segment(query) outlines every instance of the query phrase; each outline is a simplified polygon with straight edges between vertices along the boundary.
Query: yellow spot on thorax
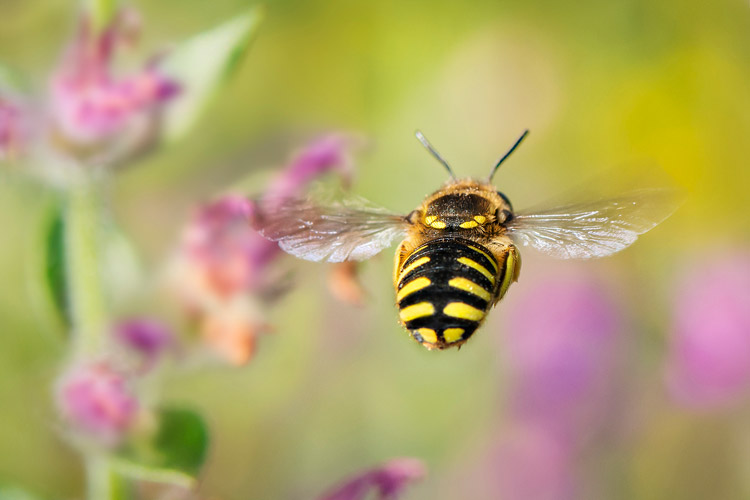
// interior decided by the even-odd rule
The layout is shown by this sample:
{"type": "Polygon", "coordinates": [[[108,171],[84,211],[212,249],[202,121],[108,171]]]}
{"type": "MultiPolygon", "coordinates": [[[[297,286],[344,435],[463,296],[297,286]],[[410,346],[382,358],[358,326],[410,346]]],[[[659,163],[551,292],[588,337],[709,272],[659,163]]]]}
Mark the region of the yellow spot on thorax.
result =
{"type": "Polygon", "coordinates": [[[452,302],[445,306],[443,313],[449,316],[472,321],[480,321],[485,315],[484,311],[480,310],[462,302],[452,302]]]}
{"type": "Polygon", "coordinates": [[[485,267],[471,259],[467,257],[460,257],[456,260],[461,263],[478,271],[486,277],[494,286],[495,282],[495,278],[493,274],[488,271],[485,267]]]}
{"type": "Polygon", "coordinates": [[[399,282],[410,272],[415,269],[430,261],[430,256],[425,256],[418,259],[413,262],[402,271],[399,276],[398,281],[399,282]]]}
{"type": "Polygon", "coordinates": [[[461,340],[464,330],[463,328],[449,328],[444,330],[443,335],[445,342],[452,343],[461,340]]]}
{"type": "Polygon", "coordinates": [[[437,336],[435,330],[427,328],[421,328],[416,331],[422,338],[424,342],[432,343],[433,344],[437,342],[437,336]]]}
{"type": "Polygon", "coordinates": [[[445,222],[438,220],[438,217],[434,215],[429,215],[431,216],[425,216],[424,221],[426,225],[436,229],[444,229],[446,226],[445,222]]]}
{"type": "Polygon", "coordinates": [[[474,215],[474,220],[479,224],[484,224],[486,221],[487,220],[485,216],[481,215],[476,215],[475,217],[474,215]]]}
{"type": "Polygon", "coordinates": [[[450,280],[449,283],[450,286],[466,291],[475,295],[489,302],[491,298],[491,293],[479,285],[465,278],[461,277],[457,277],[450,280]]]}
{"type": "Polygon", "coordinates": [[[423,302],[403,308],[399,313],[399,316],[402,322],[408,322],[414,319],[434,314],[435,310],[433,304],[428,302],[423,302]]]}
{"type": "Polygon", "coordinates": [[[399,302],[404,298],[409,295],[430,285],[431,283],[430,279],[426,277],[419,277],[409,282],[400,289],[397,294],[396,300],[399,302]]]}
{"type": "Polygon", "coordinates": [[[469,220],[471,221],[466,221],[460,224],[460,228],[468,229],[476,227],[479,225],[475,220],[469,220]]]}

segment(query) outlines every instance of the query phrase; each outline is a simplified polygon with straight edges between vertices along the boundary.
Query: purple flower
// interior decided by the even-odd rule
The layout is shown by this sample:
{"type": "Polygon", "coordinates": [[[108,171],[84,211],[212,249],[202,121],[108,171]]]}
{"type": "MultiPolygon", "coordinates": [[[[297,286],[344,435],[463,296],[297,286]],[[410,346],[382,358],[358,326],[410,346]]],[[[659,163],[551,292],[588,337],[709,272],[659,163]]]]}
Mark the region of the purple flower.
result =
{"type": "Polygon", "coordinates": [[[52,120],[65,141],[80,147],[101,142],[126,132],[133,132],[133,128],[143,128],[152,117],[146,116],[158,111],[161,105],[176,95],[179,86],[162,74],[156,65],[152,64],[129,76],[115,77],[111,68],[115,50],[133,34],[134,10],[121,10],[108,27],[97,34],[86,16],[81,19],[76,37],[68,50],[51,82],[51,92],[52,120]]]}
{"type": "Polygon", "coordinates": [[[746,394],[750,385],[750,253],[741,251],[730,254],[720,254],[712,253],[708,262],[703,258],[685,267],[674,306],[673,328],[670,342],[666,373],[669,392],[675,401],[686,406],[698,408],[713,408],[726,405],[746,394]]]}
{"type": "Polygon", "coordinates": [[[174,337],[172,332],[164,325],[154,320],[147,318],[132,318],[119,322],[114,329],[114,333],[116,340],[141,358],[142,364],[142,370],[147,370],[153,366],[165,351],[174,345],[174,337]]]}
{"type": "Polygon", "coordinates": [[[580,273],[570,276],[554,276],[538,282],[519,299],[515,307],[509,310],[507,349],[512,380],[511,409],[520,420],[543,420],[554,427],[570,430],[585,426],[600,410],[611,384],[611,372],[620,332],[620,314],[616,305],[602,286],[585,274],[580,273]]]}
{"type": "Polygon", "coordinates": [[[368,494],[374,491],[380,500],[394,500],[399,497],[408,484],[425,476],[426,468],[421,461],[411,458],[401,458],[391,460],[379,467],[360,474],[319,498],[323,500],[362,500],[369,498],[368,494]]]}
{"type": "Polygon", "coordinates": [[[57,404],[62,417],[76,432],[107,446],[113,446],[119,443],[123,436],[135,421],[139,408],[138,402],[125,377],[103,362],[75,365],[63,374],[57,385],[57,404]]]}

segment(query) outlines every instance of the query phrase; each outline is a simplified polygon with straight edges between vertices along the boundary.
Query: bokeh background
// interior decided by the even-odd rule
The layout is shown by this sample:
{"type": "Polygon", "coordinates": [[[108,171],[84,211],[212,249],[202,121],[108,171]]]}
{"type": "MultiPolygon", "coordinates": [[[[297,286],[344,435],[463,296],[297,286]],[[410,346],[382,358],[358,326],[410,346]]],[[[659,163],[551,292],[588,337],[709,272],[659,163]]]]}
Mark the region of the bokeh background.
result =
{"type": "MultiPolygon", "coordinates": [[[[113,211],[149,266],[157,267],[168,257],[195,206],[240,181],[261,190],[266,178],[309,138],[326,131],[348,131],[367,138],[367,146],[356,154],[355,191],[381,205],[406,213],[445,180],[445,173],[412,137],[421,128],[461,176],[483,176],[525,127],[531,135],[494,179],[517,208],[537,204],[590,177],[606,180],[610,172],[632,174],[657,165],[684,192],[685,202],[676,214],[621,254],[593,262],[555,261],[525,249],[521,277],[476,336],[460,351],[428,352],[409,339],[395,321],[390,250],[360,268],[367,298],[362,308],[339,302],[326,292],[327,266],[289,260],[297,285],[269,314],[275,333],[261,338],[253,361],[241,368],[218,364],[177,371],[165,379],[164,398],[198,408],[211,425],[212,445],[199,490],[207,498],[310,498],[360,470],[394,457],[411,456],[425,461],[430,474],[408,491],[406,498],[684,498],[746,498],[750,496],[750,428],[746,390],[750,385],[750,225],[747,205],[750,186],[750,5],[744,0],[705,2],[668,0],[469,2],[383,0],[375,2],[269,0],[260,32],[237,76],[224,89],[188,140],[122,172],[112,186],[113,211]]],[[[51,387],[65,354],[64,336],[40,315],[30,292],[36,227],[46,205],[33,188],[4,173],[0,189],[0,331],[0,478],[53,498],[80,498],[84,481],[78,456],[59,438],[51,387]]],[[[1,0],[0,59],[44,80],[72,26],[77,3],[59,0],[1,0]]],[[[142,47],[159,47],[220,22],[249,4],[239,0],[134,2],[145,20],[142,47]]]]}

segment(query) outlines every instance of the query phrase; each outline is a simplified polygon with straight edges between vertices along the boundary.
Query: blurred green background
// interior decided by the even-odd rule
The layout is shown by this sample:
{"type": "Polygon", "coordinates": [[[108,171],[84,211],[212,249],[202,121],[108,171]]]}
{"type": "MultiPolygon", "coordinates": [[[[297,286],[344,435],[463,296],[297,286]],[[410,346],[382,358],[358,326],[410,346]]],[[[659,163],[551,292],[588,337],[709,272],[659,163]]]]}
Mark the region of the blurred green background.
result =
{"type": "MultiPolygon", "coordinates": [[[[529,206],[606,169],[624,170],[657,164],[686,192],[687,201],[673,217],[622,254],[585,265],[608,280],[623,298],[634,325],[627,342],[627,375],[615,392],[626,394],[627,436],[590,456],[582,467],[598,493],[591,498],[747,498],[750,494],[750,428],[746,403],[718,411],[690,412],[671,404],[663,393],[663,369],[673,294],[685,261],[710,261],[716,249],[746,246],[750,233],[747,204],[750,185],[750,7],[746,1],[687,2],[634,0],[561,2],[435,1],[267,1],[263,26],[243,66],[187,140],[122,173],[112,187],[116,216],[153,266],[167,257],[193,207],[247,175],[262,176],[315,133],[331,130],[351,131],[368,137],[370,147],[357,156],[355,191],[386,207],[407,213],[445,180],[445,174],[412,137],[421,128],[460,176],[483,176],[525,127],[532,135],[494,179],[517,207],[529,206]]],[[[166,381],[165,398],[199,407],[211,425],[213,443],[200,488],[205,498],[309,498],[349,475],[395,456],[415,456],[427,462],[431,474],[408,492],[407,498],[457,498],[472,488],[473,474],[502,425],[507,384],[502,336],[506,308],[539,273],[585,266],[551,261],[525,250],[522,277],[476,337],[459,352],[428,352],[408,339],[396,322],[391,279],[391,251],[364,265],[362,280],[370,296],[363,309],[338,303],[324,292],[325,266],[298,262],[297,287],[271,314],[277,333],[262,338],[256,358],[245,368],[213,367],[177,374],[166,381]]],[[[65,354],[64,338],[39,314],[29,290],[36,230],[44,205],[34,188],[4,173],[0,191],[0,277],[0,480],[18,483],[51,498],[80,498],[83,478],[78,458],[59,437],[51,403],[51,385],[65,354]]],[[[70,31],[77,3],[58,0],[0,0],[0,58],[44,81],[70,31]]],[[[135,2],[144,17],[144,53],[214,25],[249,5],[237,0],[135,2]]]]}

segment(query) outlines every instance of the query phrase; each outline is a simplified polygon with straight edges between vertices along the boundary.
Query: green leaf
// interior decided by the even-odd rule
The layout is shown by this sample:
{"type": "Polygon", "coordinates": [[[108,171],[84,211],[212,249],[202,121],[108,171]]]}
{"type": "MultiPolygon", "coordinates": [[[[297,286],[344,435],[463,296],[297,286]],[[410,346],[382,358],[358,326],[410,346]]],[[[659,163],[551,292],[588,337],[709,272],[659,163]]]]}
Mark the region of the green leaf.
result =
{"type": "Polygon", "coordinates": [[[176,99],[166,107],[164,123],[164,132],[166,140],[174,140],[183,136],[196,121],[210,99],[229,75],[234,71],[246,52],[256,31],[262,16],[262,10],[258,6],[217,27],[188,39],[177,46],[163,61],[162,67],[166,73],[177,81],[182,91],[176,99]]]}
{"type": "Polygon", "coordinates": [[[165,467],[179,470],[193,474],[197,474],[206,457],[208,446],[208,430],[202,418],[196,413],[187,409],[171,408],[166,408],[161,411],[160,427],[155,440],[155,445],[161,454],[162,462],[165,467]]]}
{"type": "Polygon", "coordinates": [[[67,279],[65,266],[66,262],[65,223],[63,205],[56,201],[51,207],[47,216],[43,223],[43,230],[40,244],[41,248],[41,280],[43,284],[44,300],[48,309],[52,309],[59,320],[69,325],[71,320],[70,316],[67,279]]]}
{"type": "Polygon", "coordinates": [[[171,484],[188,488],[194,486],[195,478],[206,458],[209,441],[208,429],[203,420],[196,412],[182,408],[162,408],[159,413],[159,428],[147,443],[134,443],[133,447],[112,461],[113,467],[121,474],[137,480],[171,484]]]}
{"type": "Polygon", "coordinates": [[[0,485],[0,500],[39,500],[39,497],[19,488],[14,487],[10,486],[0,485]]]}

